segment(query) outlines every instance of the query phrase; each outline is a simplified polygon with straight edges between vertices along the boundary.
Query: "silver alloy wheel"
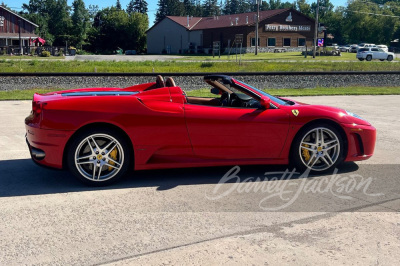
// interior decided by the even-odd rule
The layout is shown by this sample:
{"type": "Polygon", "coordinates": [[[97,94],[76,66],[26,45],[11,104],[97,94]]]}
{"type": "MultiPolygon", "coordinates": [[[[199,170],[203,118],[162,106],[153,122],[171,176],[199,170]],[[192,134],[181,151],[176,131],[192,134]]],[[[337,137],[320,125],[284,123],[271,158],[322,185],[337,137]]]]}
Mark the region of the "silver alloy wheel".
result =
{"type": "Polygon", "coordinates": [[[300,143],[299,149],[299,153],[302,163],[308,168],[315,171],[323,171],[329,168],[335,164],[339,157],[340,153],[340,142],[337,136],[334,132],[327,128],[323,127],[319,127],[311,130],[305,134],[300,143]]]}
{"type": "Polygon", "coordinates": [[[94,134],[87,137],[80,142],[75,152],[74,159],[75,157],[75,166],[82,176],[91,181],[100,182],[108,180],[114,177],[122,168],[124,161],[124,152],[122,146],[118,141],[118,140],[111,136],[106,134],[94,134]]]}

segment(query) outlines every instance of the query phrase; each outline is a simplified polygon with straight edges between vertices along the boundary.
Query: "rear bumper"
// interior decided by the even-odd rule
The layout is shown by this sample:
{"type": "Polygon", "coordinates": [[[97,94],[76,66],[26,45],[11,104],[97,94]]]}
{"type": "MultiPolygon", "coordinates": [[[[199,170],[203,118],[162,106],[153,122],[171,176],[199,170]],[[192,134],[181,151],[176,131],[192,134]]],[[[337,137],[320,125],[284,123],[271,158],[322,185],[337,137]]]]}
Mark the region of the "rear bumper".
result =
{"type": "Polygon", "coordinates": [[[63,166],[63,158],[64,150],[68,140],[72,135],[74,131],[66,131],[48,130],[40,129],[26,124],[26,140],[31,156],[32,160],[41,165],[53,168],[61,169],[63,166]]]}
{"type": "Polygon", "coordinates": [[[351,124],[344,124],[343,127],[347,136],[348,144],[348,151],[346,156],[345,161],[357,161],[366,160],[370,158],[373,154],[375,146],[376,140],[376,131],[375,127],[371,126],[351,124]]]}

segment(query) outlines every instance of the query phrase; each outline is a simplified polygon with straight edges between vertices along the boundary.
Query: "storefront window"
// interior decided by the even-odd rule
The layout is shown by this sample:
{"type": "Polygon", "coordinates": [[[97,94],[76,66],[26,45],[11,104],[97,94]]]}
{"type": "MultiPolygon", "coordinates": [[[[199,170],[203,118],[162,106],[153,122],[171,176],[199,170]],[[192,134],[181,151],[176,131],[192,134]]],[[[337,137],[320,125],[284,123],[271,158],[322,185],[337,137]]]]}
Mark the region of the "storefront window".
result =
{"type": "Polygon", "coordinates": [[[270,47],[275,47],[276,45],[276,38],[268,38],[267,42],[267,46],[270,47]]]}
{"type": "MultiPolygon", "coordinates": [[[[255,38],[251,38],[251,47],[255,47],[255,38]]],[[[258,37],[258,46],[260,46],[260,40],[258,37]]]]}
{"type": "Polygon", "coordinates": [[[291,39],[289,38],[283,38],[283,46],[290,47],[291,45],[291,39]]]}
{"type": "Polygon", "coordinates": [[[300,47],[304,47],[306,44],[306,39],[304,38],[299,38],[298,41],[298,46],[300,47]]]}

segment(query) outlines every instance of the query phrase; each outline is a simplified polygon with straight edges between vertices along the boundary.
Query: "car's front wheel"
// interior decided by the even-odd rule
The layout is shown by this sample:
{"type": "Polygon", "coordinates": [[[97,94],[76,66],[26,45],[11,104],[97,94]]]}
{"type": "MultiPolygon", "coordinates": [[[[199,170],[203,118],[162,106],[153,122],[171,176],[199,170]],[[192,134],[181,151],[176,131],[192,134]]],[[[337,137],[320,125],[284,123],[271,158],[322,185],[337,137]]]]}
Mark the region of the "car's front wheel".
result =
{"type": "Polygon", "coordinates": [[[128,142],[116,131],[105,128],[101,129],[93,129],[82,132],[74,138],[69,146],[67,157],[68,166],[71,172],[80,180],[88,185],[97,186],[102,186],[111,184],[121,178],[128,170],[131,154],[128,142]]]}
{"type": "Polygon", "coordinates": [[[387,58],[388,61],[392,61],[393,60],[393,56],[391,55],[390,54],[387,58]]]}
{"type": "Polygon", "coordinates": [[[324,172],[330,170],[343,161],[343,153],[344,147],[342,138],[340,132],[334,127],[328,124],[324,124],[320,125],[315,125],[309,126],[301,130],[294,141],[292,151],[292,159],[296,168],[303,171],[308,168],[313,172],[324,172]]]}

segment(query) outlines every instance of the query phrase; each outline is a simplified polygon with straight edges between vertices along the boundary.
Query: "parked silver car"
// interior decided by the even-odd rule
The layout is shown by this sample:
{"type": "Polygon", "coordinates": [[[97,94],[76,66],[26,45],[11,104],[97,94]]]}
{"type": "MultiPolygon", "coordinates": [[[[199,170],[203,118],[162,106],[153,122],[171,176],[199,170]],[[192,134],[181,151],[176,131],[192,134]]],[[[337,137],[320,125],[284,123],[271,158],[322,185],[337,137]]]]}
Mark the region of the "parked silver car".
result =
{"type": "Polygon", "coordinates": [[[383,49],[375,47],[367,47],[363,48],[359,48],[357,52],[356,57],[357,58],[361,61],[366,60],[366,61],[370,61],[373,59],[378,59],[382,61],[386,60],[391,61],[394,59],[394,53],[389,52],[385,52],[383,49]]]}
{"type": "Polygon", "coordinates": [[[351,45],[349,44],[345,45],[343,45],[339,47],[339,50],[342,52],[350,52],[351,45]]]}
{"type": "Polygon", "coordinates": [[[357,53],[358,45],[356,44],[354,44],[350,46],[350,48],[349,52],[353,53],[357,53]]]}

